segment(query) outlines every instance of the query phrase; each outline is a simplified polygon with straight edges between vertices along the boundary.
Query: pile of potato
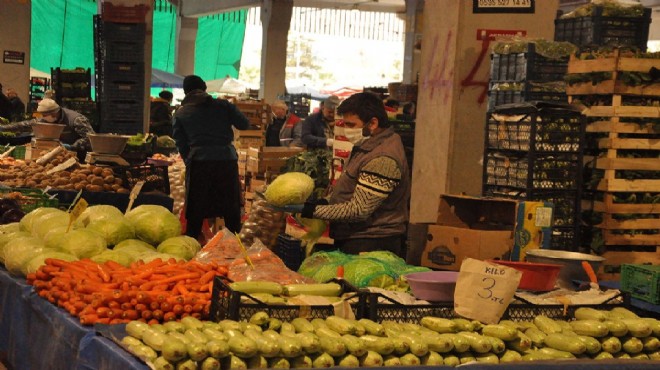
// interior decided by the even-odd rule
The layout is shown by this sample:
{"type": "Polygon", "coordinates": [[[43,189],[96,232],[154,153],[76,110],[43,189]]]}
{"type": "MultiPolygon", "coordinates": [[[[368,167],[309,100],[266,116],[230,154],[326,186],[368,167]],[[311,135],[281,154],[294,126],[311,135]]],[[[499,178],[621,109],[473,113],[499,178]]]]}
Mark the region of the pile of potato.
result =
{"type": "Polygon", "coordinates": [[[63,150],[48,162],[40,164],[35,160],[18,160],[0,164],[0,183],[10,187],[44,188],[49,187],[54,189],[73,190],[82,190],[98,192],[106,191],[106,192],[129,193],[128,189],[123,186],[121,178],[116,177],[111,168],[99,166],[76,163],[67,169],[49,174],[47,172],[67,160],[76,156],[74,152],[63,150]]]}

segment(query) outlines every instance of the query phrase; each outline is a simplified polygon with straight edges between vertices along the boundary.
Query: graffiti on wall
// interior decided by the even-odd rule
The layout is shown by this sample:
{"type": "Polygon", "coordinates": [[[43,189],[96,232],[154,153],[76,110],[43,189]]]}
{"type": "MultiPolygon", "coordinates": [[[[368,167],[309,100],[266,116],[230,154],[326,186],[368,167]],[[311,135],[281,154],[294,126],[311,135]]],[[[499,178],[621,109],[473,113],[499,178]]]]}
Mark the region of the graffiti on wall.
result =
{"type": "Polygon", "coordinates": [[[451,31],[447,35],[443,45],[440,45],[440,40],[438,36],[434,37],[431,47],[430,59],[428,65],[431,72],[426,74],[422,82],[423,91],[427,92],[431,101],[438,90],[442,95],[442,102],[447,105],[450,95],[451,89],[453,85],[453,81],[454,69],[448,64],[448,59],[450,55],[450,45],[453,35],[451,31]]]}

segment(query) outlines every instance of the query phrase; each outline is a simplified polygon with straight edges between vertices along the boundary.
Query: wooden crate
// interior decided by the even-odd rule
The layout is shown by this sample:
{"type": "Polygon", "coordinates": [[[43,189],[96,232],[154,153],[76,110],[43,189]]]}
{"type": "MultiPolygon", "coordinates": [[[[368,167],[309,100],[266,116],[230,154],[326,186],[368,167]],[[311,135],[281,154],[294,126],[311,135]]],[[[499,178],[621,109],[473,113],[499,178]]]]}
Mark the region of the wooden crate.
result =
{"type": "Polygon", "coordinates": [[[281,172],[281,168],[285,166],[288,159],[303,150],[302,148],[274,147],[250,147],[247,151],[247,171],[251,173],[262,174],[268,172],[273,174],[281,172]]]}
{"type": "Polygon", "coordinates": [[[639,72],[648,73],[651,68],[660,68],[660,59],[638,58],[634,58],[620,53],[619,49],[615,49],[611,57],[583,60],[578,59],[572,54],[568,64],[568,74],[579,74],[597,72],[612,72],[612,79],[601,82],[595,85],[589,82],[570,85],[565,86],[567,95],[592,95],[615,94],[650,96],[656,96],[660,95],[660,83],[655,83],[646,85],[634,86],[628,86],[618,79],[619,72],[639,72]]]}
{"type": "Polygon", "coordinates": [[[239,101],[235,103],[237,107],[248,119],[253,126],[259,127],[264,130],[266,126],[272,122],[272,111],[270,105],[266,104],[263,100],[259,101],[239,101]]]}

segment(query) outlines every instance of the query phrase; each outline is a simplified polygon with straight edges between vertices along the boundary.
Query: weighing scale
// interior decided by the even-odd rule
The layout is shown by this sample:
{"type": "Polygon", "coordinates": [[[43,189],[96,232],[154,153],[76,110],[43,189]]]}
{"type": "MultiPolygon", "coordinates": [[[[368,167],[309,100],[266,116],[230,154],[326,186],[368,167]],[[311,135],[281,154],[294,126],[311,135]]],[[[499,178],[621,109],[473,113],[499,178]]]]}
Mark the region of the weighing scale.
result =
{"type": "Polygon", "coordinates": [[[88,152],[85,158],[85,162],[89,164],[102,165],[108,165],[129,166],[130,164],[123,158],[117,154],[109,154],[92,152],[88,152]]]}
{"type": "Polygon", "coordinates": [[[26,147],[26,152],[25,159],[35,159],[40,157],[46,153],[50,152],[54,148],[61,146],[61,142],[57,139],[45,138],[32,138],[29,146],[26,147]]]}

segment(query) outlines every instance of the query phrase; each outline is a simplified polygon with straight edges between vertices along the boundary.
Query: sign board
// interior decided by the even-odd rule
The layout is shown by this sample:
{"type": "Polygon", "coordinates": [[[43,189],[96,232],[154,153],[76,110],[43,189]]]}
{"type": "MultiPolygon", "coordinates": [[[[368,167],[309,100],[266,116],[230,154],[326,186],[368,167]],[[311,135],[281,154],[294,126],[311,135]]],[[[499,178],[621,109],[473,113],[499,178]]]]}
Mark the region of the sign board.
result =
{"type": "Polygon", "coordinates": [[[518,36],[522,37],[527,35],[525,30],[513,30],[491,29],[477,29],[476,36],[477,40],[494,40],[499,37],[505,37],[518,36]]]}
{"type": "Polygon", "coordinates": [[[25,52],[13,51],[8,50],[4,50],[3,55],[3,63],[14,64],[24,64],[25,60],[25,52]]]}
{"type": "Polygon", "coordinates": [[[473,0],[473,13],[535,13],[535,0],[473,0]]]}

